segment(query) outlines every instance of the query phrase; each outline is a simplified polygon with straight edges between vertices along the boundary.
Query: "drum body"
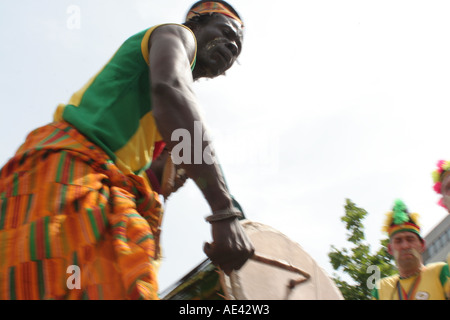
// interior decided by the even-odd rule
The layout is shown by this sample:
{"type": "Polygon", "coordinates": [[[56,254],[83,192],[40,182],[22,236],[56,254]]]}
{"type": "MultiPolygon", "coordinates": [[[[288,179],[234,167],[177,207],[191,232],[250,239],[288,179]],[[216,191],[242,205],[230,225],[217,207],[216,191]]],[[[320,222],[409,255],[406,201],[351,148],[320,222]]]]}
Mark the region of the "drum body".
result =
{"type": "Polygon", "coordinates": [[[342,300],[343,296],[332,280],[326,273],[302,247],[280,232],[266,225],[244,219],[241,223],[246,233],[255,247],[255,257],[251,259],[239,270],[228,276],[217,268],[208,259],[203,262],[164,294],[162,299],[189,300],[214,300],[218,299],[237,300],[342,300]]]}

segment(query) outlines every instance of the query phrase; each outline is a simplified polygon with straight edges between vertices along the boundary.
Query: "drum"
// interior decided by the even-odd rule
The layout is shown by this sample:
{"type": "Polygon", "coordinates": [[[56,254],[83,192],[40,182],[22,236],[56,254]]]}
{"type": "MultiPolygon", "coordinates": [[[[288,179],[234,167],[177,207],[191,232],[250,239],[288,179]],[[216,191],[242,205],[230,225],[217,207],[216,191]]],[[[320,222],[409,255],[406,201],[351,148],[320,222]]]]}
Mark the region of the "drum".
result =
{"type": "Polygon", "coordinates": [[[240,270],[234,272],[228,276],[212,264],[209,259],[205,260],[179,281],[161,294],[163,300],[175,300],[342,300],[343,297],[339,290],[323,269],[304,251],[302,247],[277,230],[269,226],[249,220],[242,220],[241,224],[255,247],[255,253],[240,270]]]}

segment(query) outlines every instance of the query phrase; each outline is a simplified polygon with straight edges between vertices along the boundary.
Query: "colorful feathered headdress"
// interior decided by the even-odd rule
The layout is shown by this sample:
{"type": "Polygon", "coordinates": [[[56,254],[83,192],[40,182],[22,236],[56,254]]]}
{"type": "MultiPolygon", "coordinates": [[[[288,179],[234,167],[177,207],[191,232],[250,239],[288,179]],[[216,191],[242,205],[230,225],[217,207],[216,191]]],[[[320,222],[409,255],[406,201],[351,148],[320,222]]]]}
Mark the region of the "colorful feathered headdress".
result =
{"type": "Polygon", "coordinates": [[[407,208],[402,200],[397,199],[391,212],[386,213],[386,219],[383,227],[383,231],[387,233],[390,239],[395,233],[406,231],[412,232],[418,235],[422,239],[420,232],[420,227],[418,221],[419,215],[416,213],[409,213],[407,208]]]}
{"type": "MultiPolygon", "coordinates": [[[[450,161],[440,160],[439,160],[437,164],[437,168],[432,172],[432,177],[434,185],[433,188],[434,189],[436,193],[441,194],[442,188],[441,190],[443,178],[446,172],[450,171],[450,161]]],[[[446,207],[443,201],[443,198],[441,197],[438,202],[438,204],[445,208],[447,208],[446,207]]]]}

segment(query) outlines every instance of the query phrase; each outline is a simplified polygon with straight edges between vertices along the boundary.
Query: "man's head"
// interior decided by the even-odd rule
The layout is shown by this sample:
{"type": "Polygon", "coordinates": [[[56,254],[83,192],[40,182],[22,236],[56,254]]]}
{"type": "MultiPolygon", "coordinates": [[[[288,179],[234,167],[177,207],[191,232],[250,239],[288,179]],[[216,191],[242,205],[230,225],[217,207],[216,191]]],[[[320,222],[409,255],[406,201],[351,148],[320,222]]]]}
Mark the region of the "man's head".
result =
{"type": "Polygon", "coordinates": [[[394,258],[399,268],[411,270],[417,268],[423,263],[422,259],[422,255],[425,250],[425,244],[424,240],[414,233],[409,231],[401,231],[390,237],[390,241],[388,245],[388,251],[394,258]]]}
{"type": "Polygon", "coordinates": [[[389,235],[389,239],[388,252],[395,258],[397,265],[400,269],[414,270],[422,265],[422,254],[425,249],[425,242],[420,233],[420,228],[418,222],[418,213],[409,213],[405,204],[400,200],[396,200],[392,211],[388,213],[383,230],[389,235]]]}
{"type": "Polygon", "coordinates": [[[437,168],[432,172],[432,176],[434,184],[433,189],[439,194],[443,197],[439,200],[438,204],[445,208],[450,212],[450,161],[439,160],[437,164],[437,168]]]}
{"type": "Polygon", "coordinates": [[[196,66],[194,70],[194,78],[206,77],[211,78],[224,74],[234,63],[242,50],[243,34],[243,24],[239,15],[229,4],[224,1],[199,1],[192,6],[187,15],[185,25],[193,31],[197,40],[197,53],[196,66]]]}

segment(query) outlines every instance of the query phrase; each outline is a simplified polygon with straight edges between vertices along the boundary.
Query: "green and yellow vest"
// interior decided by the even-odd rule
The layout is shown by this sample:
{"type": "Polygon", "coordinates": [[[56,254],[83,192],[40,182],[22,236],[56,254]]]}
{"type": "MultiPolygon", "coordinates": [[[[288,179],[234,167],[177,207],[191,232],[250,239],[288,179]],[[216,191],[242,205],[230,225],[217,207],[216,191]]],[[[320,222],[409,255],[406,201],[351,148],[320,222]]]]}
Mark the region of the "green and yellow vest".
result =
{"type": "MultiPolygon", "coordinates": [[[[125,41],[105,66],[78,91],[74,93],[68,103],[59,105],[54,115],[54,121],[67,121],[94,143],[103,149],[124,174],[141,174],[150,166],[154,154],[155,144],[163,139],[158,131],[152,113],[152,106],[151,87],[149,75],[149,58],[148,41],[153,32],[159,25],[135,34],[125,41]]],[[[195,57],[191,64],[191,68],[194,69],[195,57]]],[[[179,25],[189,30],[186,26],[179,25]]]]}

